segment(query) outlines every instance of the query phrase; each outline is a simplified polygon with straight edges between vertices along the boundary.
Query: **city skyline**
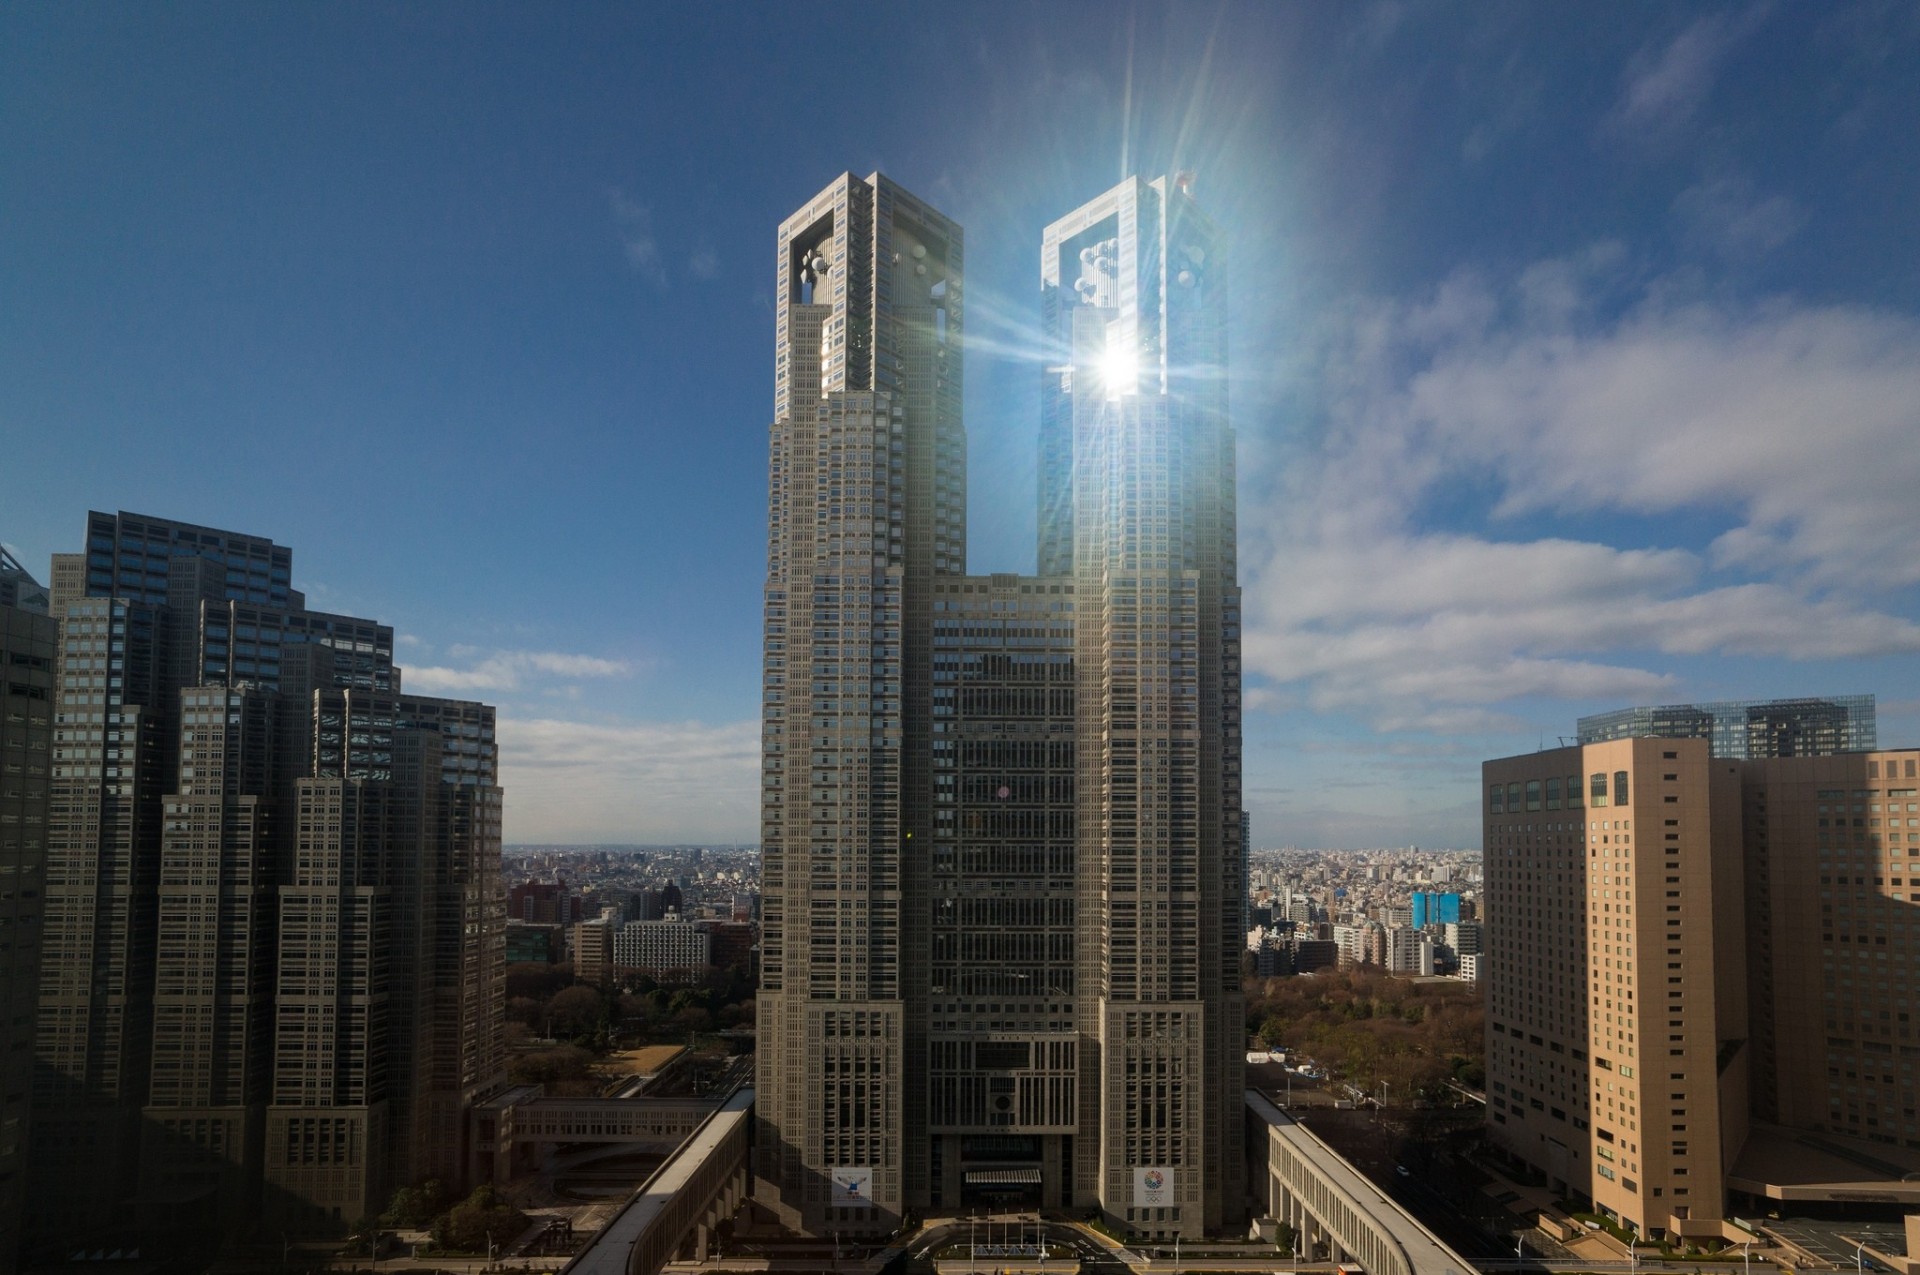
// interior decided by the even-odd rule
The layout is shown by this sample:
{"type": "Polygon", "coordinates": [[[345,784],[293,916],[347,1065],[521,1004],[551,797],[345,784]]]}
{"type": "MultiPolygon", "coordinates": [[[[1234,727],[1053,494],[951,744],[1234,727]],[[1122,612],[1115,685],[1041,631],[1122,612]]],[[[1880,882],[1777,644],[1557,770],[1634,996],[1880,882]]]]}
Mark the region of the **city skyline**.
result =
{"type": "Polygon", "coordinates": [[[155,512],[302,544],[314,606],[390,618],[414,688],[500,705],[511,842],[754,840],[760,480],[771,293],[761,229],[842,166],[889,171],[970,228],[970,572],[1032,571],[1041,392],[1028,246],[1054,213],[1131,171],[1186,171],[1232,243],[1239,281],[1229,317],[1248,607],[1247,797],[1257,845],[1479,844],[1474,768],[1627,704],[1877,692],[1885,747],[1920,737],[1911,533],[1920,271],[1900,246],[1920,175],[1905,85],[1920,71],[1920,34],[1908,14],[1865,6],[1580,12],[1363,6],[985,9],[939,22],[878,10],[742,17],[596,12],[565,33],[523,16],[428,9],[384,23],[338,13],[303,22],[239,8],[115,15],[18,5],[0,17],[0,177],[23,194],[0,227],[0,269],[18,303],[0,318],[0,427],[17,473],[0,539],[41,579],[80,508],[155,512]],[[1404,781],[1387,800],[1350,775],[1358,759],[1391,758],[1404,781]],[[234,482],[297,447],[309,460],[284,482],[234,482]],[[939,65],[967,83],[928,94],[922,68],[939,65]],[[375,553],[393,535],[418,553],[375,553]]]}

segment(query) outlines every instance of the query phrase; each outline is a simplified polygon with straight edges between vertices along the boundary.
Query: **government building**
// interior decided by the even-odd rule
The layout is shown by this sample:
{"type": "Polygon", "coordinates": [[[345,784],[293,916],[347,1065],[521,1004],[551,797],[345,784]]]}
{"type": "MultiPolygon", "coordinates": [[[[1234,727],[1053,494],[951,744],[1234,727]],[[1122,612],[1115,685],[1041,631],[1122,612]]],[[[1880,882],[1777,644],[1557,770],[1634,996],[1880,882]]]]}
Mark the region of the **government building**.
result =
{"type": "Polygon", "coordinates": [[[1238,975],[1244,876],[1234,435],[1227,416],[1224,245],[1181,178],[1129,179],[1044,230],[1037,575],[968,574],[963,380],[966,280],[962,227],[885,177],[842,175],[780,225],[776,247],[775,411],[771,428],[764,666],[763,963],[757,1096],[759,1198],[790,1226],[815,1234],[891,1232],[906,1214],[984,1206],[1092,1210],[1135,1233],[1193,1238],[1238,1226],[1243,1210],[1243,1014],[1238,975]]]}

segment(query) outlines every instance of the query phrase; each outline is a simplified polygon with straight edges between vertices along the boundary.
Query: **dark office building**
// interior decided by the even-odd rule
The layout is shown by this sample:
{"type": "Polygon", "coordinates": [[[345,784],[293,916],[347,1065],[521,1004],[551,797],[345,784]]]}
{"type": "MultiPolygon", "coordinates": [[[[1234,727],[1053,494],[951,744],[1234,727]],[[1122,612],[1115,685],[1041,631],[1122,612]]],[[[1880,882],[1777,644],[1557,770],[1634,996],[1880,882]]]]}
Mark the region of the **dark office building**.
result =
{"type": "MultiPolygon", "coordinates": [[[[44,901],[47,816],[52,755],[57,627],[42,609],[46,595],[22,569],[8,581],[13,602],[0,602],[0,1275],[11,1275],[19,1259],[25,1188],[30,1175],[27,1157],[33,1065],[32,1047],[44,901]]],[[[11,561],[0,551],[0,567],[11,561]]]]}
{"type": "Polygon", "coordinates": [[[402,694],[387,625],[309,610],[291,584],[291,550],[267,540],[158,518],[92,513],[88,521],[82,597],[62,596],[43,961],[36,1048],[33,1219],[46,1236],[168,1241],[265,1225],[303,1233],[332,1233],[382,1207],[394,1187],[427,1175],[458,1183],[468,1175],[466,1110],[504,1082],[503,926],[493,710],[485,705],[402,694]]]}

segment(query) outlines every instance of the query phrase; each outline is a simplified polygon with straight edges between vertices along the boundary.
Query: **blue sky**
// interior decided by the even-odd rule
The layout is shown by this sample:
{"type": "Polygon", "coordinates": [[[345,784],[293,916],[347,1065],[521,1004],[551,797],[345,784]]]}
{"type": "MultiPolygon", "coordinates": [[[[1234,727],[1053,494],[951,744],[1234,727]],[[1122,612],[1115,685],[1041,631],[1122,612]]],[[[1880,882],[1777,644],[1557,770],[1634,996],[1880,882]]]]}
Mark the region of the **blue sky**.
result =
{"type": "Polygon", "coordinates": [[[87,508],[127,509],[260,533],[288,546],[312,605],[392,622],[410,687],[499,704],[511,841],[752,840],[756,835],[757,683],[775,224],[841,171],[885,171],[967,227],[972,570],[1032,570],[1038,240],[1044,224],[1134,171],[1194,170],[1197,195],[1233,237],[1232,350],[1249,665],[1248,778],[1257,845],[1477,844],[1476,763],[1570,733],[1577,714],[1635,702],[1866,691],[1880,695],[1882,744],[1920,744],[1920,250],[1920,10],[1909,4],[1656,5],[1416,4],[706,6],[9,4],[0,15],[0,538],[34,569],[79,544],[87,508]]]}

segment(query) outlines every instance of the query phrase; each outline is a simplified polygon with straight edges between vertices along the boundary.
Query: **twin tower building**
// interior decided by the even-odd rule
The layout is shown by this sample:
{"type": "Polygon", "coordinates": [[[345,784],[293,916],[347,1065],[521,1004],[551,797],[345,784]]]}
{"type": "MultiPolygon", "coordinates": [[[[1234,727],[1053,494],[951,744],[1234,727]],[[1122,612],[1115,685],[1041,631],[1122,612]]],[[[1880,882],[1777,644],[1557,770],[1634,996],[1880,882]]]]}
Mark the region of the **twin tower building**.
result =
{"type": "Polygon", "coordinates": [[[1243,1008],[1237,971],[1245,877],[1234,437],[1227,412],[1225,264],[1219,234],[1192,200],[1185,178],[1129,179],[1046,228],[1042,251],[1037,576],[966,572],[966,439],[962,415],[966,286],[962,228],[885,177],[845,174],[780,225],[777,248],[776,400],[770,442],[763,713],[763,952],[757,1097],[760,1198],[788,1224],[817,1233],[888,1232],[907,1214],[978,1205],[1083,1209],[1147,1235],[1193,1237],[1236,1224],[1242,1211],[1243,1008]]]}

